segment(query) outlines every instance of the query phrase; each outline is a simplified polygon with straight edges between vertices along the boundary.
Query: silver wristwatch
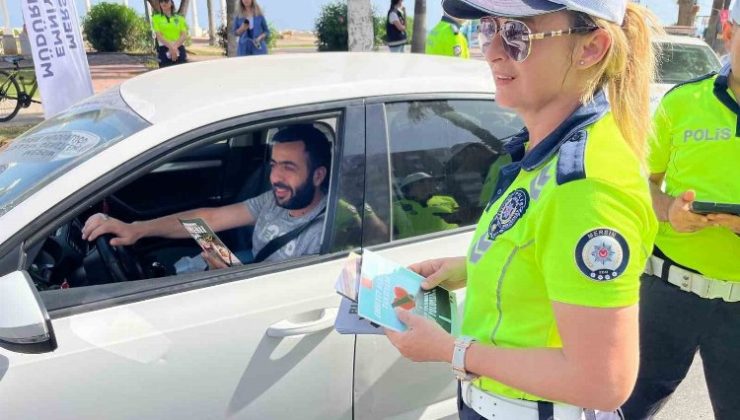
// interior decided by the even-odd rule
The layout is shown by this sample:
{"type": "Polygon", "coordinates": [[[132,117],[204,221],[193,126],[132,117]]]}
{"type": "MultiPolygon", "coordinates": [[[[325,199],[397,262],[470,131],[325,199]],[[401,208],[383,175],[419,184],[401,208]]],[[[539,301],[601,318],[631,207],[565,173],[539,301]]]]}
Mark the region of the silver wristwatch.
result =
{"type": "Polygon", "coordinates": [[[467,350],[476,340],[470,337],[460,337],[455,340],[455,345],[452,360],[452,369],[457,379],[461,381],[471,381],[479,376],[468,372],[465,370],[465,355],[467,350]]]}

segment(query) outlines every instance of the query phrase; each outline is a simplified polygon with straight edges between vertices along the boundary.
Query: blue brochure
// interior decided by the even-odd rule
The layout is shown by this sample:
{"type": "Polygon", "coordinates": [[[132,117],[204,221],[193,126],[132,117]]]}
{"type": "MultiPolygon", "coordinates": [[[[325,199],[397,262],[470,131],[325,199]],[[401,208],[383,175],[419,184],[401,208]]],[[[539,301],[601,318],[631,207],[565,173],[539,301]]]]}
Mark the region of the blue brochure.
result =
{"type": "Polygon", "coordinates": [[[399,307],[434,320],[448,332],[452,332],[455,314],[457,310],[454,294],[440,287],[427,291],[421,290],[421,283],[424,279],[421,275],[382,257],[375,253],[365,250],[362,257],[362,263],[358,297],[358,306],[357,311],[359,316],[384,327],[397,331],[404,331],[408,328],[397,318],[395,310],[399,307]]]}

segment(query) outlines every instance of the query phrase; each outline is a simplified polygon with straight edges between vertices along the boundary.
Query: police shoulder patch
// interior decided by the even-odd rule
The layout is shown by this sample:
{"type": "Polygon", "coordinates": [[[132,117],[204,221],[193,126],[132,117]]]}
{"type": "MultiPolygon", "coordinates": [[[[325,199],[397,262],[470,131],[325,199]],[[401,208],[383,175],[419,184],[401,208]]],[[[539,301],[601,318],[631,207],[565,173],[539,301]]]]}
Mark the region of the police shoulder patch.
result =
{"type": "Polygon", "coordinates": [[[581,237],[576,246],[575,253],[575,262],[582,273],[593,281],[602,282],[614,280],[624,273],[629,261],[630,254],[628,244],[622,235],[615,230],[607,228],[602,228],[589,231],[581,237]]]}
{"type": "Polygon", "coordinates": [[[529,194],[525,188],[518,188],[510,193],[504,200],[491,222],[488,229],[488,236],[490,240],[495,240],[495,238],[513,227],[516,223],[525,213],[529,205],[530,199],[529,194]]]}
{"type": "Polygon", "coordinates": [[[460,45],[455,45],[453,49],[453,52],[455,56],[460,56],[462,52],[462,49],[460,45]]]}

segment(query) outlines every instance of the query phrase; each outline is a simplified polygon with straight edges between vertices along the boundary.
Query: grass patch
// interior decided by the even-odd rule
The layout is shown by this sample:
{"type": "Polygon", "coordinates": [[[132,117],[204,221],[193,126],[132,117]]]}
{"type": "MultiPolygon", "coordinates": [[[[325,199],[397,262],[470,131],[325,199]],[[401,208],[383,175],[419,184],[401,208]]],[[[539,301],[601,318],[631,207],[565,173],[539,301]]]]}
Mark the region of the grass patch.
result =
{"type": "Polygon", "coordinates": [[[29,125],[18,125],[7,127],[0,127],[0,148],[2,148],[6,143],[11,141],[24,132],[32,128],[35,124],[29,125]]]}
{"type": "Polygon", "coordinates": [[[212,46],[200,44],[196,45],[192,44],[186,48],[187,53],[200,56],[223,56],[223,49],[218,46],[212,46]]]}

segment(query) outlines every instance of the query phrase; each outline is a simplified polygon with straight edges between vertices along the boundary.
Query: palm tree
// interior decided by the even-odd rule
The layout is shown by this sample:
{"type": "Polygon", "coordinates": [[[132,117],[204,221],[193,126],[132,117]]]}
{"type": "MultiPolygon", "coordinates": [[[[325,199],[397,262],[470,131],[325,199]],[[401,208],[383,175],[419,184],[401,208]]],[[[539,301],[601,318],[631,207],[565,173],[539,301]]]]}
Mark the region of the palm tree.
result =
{"type": "Polygon", "coordinates": [[[348,20],[347,24],[348,38],[348,47],[349,51],[372,51],[374,42],[372,8],[369,0],[348,0],[348,20]]]}
{"type": "Polygon", "coordinates": [[[425,53],[426,35],[426,0],[415,0],[414,13],[413,35],[411,51],[413,53],[425,53]]]}
{"type": "Polygon", "coordinates": [[[678,19],[676,24],[680,26],[693,26],[695,14],[694,9],[696,5],[696,0],[677,0],[678,8],[678,19]]]}
{"type": "Polygon", "coordinates": [[[208,17],[208,27],[209,41],[209,45],[213,46],[216,45],[216,33],[214,21],[214,14],[212,0],[206,0],[207,9],[208,17]]]}
{"type": "Polygon", "coordinates": [[[232,0],[226,0],[226,17],[227,41],[228,51],[227,56],[231,57],[236,56],[236,44],[237,40],[233,32],[233,23],[236,6],[235,2],[232,0]]]}

